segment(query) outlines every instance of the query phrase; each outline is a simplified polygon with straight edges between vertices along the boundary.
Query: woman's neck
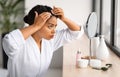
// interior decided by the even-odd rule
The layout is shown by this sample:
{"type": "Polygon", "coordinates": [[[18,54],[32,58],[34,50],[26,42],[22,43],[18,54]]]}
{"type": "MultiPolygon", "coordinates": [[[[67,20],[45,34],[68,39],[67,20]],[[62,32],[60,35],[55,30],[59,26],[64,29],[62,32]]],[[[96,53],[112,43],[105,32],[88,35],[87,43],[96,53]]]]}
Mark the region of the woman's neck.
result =
{"type": "Polygon", "coordinates": [[[34,33],[32,36],[37,44],[40,50],[41,50],[41,49],[42,37],[41,39],[37,33],[34,33]]]}

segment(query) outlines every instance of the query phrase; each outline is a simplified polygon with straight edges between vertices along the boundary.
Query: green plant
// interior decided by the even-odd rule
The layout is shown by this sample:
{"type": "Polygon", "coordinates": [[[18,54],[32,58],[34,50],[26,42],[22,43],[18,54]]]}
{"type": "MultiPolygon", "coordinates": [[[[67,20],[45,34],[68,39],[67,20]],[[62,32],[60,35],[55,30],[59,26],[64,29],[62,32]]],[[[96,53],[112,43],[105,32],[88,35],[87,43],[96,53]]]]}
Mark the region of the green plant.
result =
{"type": "Polygon", "coordinates": [[[22,22],[21,22],[24,15],[24,0],[0,0],[0,33],[10,32],[11,30],[22,27],[24,23],[22,22]]]}

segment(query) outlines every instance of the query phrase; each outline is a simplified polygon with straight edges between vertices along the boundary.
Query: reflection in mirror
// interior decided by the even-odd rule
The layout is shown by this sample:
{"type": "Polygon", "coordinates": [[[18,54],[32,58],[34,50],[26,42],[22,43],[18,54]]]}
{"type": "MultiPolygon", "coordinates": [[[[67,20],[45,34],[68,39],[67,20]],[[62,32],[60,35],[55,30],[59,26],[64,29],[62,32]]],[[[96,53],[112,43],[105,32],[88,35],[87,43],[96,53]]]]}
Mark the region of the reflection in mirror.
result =
{"type": "Polygon", "coordinates": [[[87,34],[89,38],[94,37],[95,37],[95,36],[97,33],[97,16],[95,12],[94,12],[90,13],[90,14],[87,21],[86,26],[87,34]]]}

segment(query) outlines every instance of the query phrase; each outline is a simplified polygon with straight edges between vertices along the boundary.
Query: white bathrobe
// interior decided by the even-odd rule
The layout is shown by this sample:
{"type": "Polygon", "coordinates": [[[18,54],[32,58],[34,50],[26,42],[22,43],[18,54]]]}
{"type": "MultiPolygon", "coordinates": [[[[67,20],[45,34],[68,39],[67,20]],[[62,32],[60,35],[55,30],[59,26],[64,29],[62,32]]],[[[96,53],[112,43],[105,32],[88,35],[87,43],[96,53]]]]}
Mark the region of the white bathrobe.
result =
{"type": "Polygon", "coordinates": [[[81,37],[81,35],[82,35],[84,31],[83,30],[83,26],[81,30],[82,31],[72,31],[68,29],[65,29],[60,31],[56,31],[56,34],[53,39],[49,40],[43,39],[42,38],[41,53],[35,41],[32,37],[31,35],[28,39],[24,40],[24,38],[20,30],[18,29],[13,31],[6,35],[3,39],[3,47],[5,51],[9,58],[8,61],[8,77],[42,77],[44,75],[48,68],[50,64],[53,54],[54,51],[66,43],[67,43],[73,40],[74,39],[81,37]]]}

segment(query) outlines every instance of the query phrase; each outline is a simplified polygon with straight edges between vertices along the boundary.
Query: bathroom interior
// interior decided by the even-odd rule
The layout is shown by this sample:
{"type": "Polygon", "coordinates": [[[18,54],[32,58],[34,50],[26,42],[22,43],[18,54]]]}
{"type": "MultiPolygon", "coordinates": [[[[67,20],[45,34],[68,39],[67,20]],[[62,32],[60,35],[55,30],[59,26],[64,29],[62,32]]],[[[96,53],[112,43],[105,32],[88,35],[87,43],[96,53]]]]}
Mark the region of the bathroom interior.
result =
{"type": "MultiPolygon", "coordinates": [[[[21,13],[16,15],[18,15],[15,20],[20,22],[21,24],[20,23],[17,27],[18,28],[22,27],[27,24],[23,23],[23,18],[25,14],[27,14],[30,9],[37,4],[48,5],[52,7],[54,6],[61,7],[64,11],[65,15],[76,22],[78,24],[84,27],[84,33],[82,37],[80,39],[74,40],[72,42],[65,45],[57,50],[54,54],[49,68],[45,76],[46,77],[94,77],[119,77],[120,65],[120,21],[119,23],[120,17],[120,1],[118,0],[24,0],[16,7],[19,8],[20,6],[21,13]],[[81,59],[82,59],[87,59],[88,63],[86,67],[84,63],[83,65],[79,65],[76,68],[76,56],[78,57],[77,51],[81,51],[81,59]],[[111,65],[111,68],[110,68],[105,71],[100,68],[98,70],[97,68],[93,69],[91,67],[93,66],[89,64],[91,62],[92,65],[92,58],[95,58],[93,57],[98,58],[97,63],[93,63],[93,65],[100,65],[100,67],[107,67],[105,64],[111,65]],[[98,43],[99,40],[99,47],[96,47],[98,43]],[[99,39],[103,37],[103,41],[99,39]],[[100,51],[100,53],[96,52],[100,51]]],[[[6,1],[11,2],[8,0],[0,0],[0,77],[7,77],[8,72],[7,69],[7,59],[5,53],[3,52],[2,45],[2,34],[3,32],[8,30],[7,27],[3,26],[2,22],[3,20],[3,12],[2,14],[3,9],[1,5],[1,2],[5,2],[6,1]]],[[[66,28],[65,24],[62,22],[58,20],[58,24],[57,28],[58,30],[66,28]]],[[[15,29],[16,27],[13,28],[8,29],[10,30],[15,29]]],[[[10,0],[14,2],[18,0],[10,0]]],[[[80,59],[79,64],[80,64],[81,60],[80,59]]],[[[12,16],[11,19],[13,19],[12,16]]]]}

